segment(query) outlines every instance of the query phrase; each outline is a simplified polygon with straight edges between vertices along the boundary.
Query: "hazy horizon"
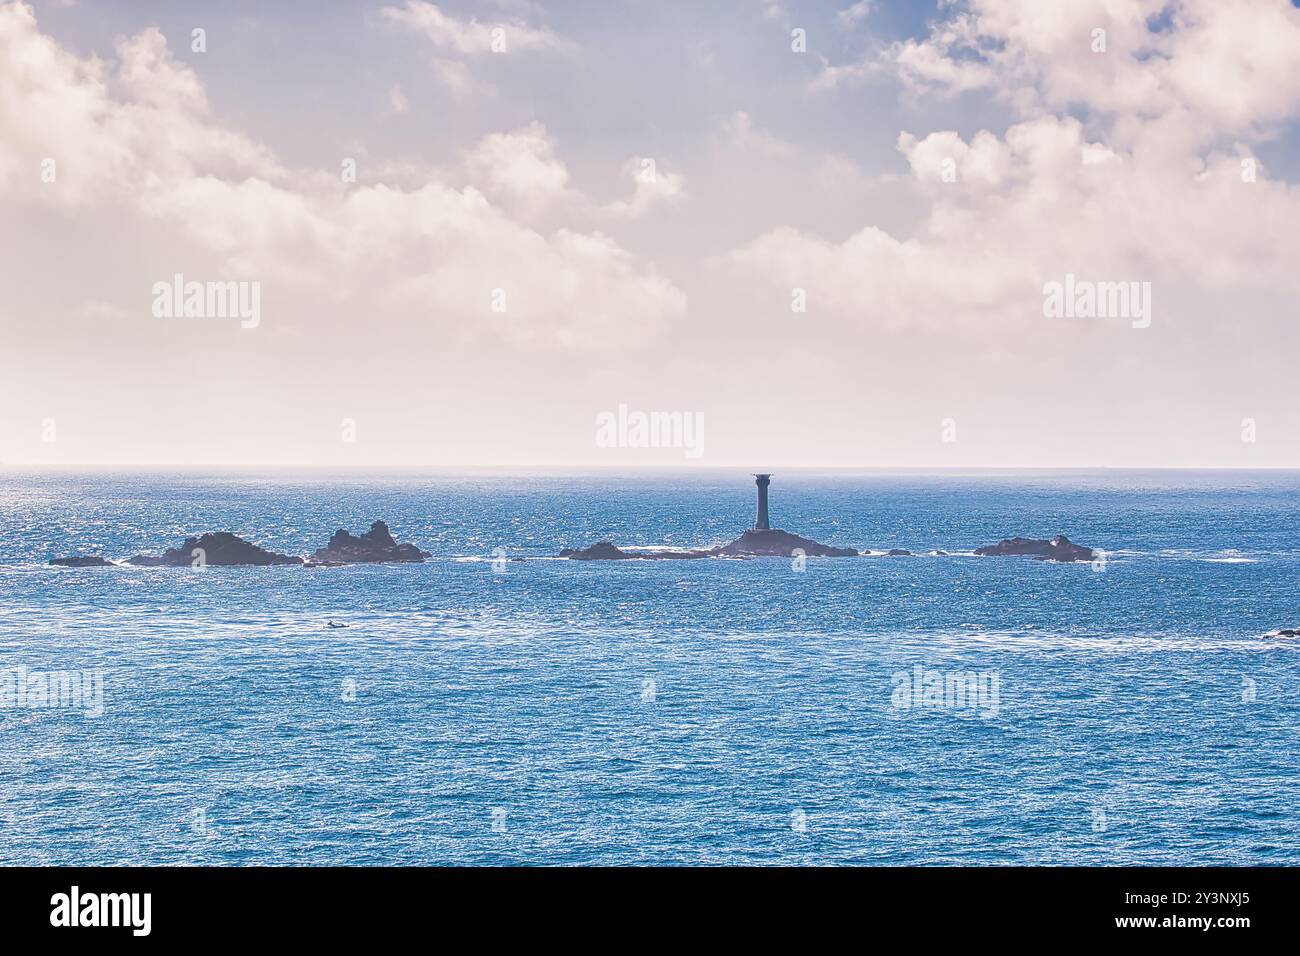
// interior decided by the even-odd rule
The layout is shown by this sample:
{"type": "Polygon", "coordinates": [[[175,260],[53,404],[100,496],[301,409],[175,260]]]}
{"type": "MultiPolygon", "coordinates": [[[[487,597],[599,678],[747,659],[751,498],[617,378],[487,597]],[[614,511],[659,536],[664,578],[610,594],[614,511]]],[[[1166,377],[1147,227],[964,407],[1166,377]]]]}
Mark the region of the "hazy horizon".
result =
{"type": "Polygon", "coordinates": [[[1087,0],[1061,5],[1022,0],[729,0],[715,4],[549,4],[532,0],[344,0],[325,9],[150,1],[128,5],[0,1],[0,461],[4,467],[429,468],[1239,469],[1300,467],[1300,420],[1292,393],[1300,270],[1300,8],[1286,0],[1087,0]],[[678,415],[662,442],[647,437],[636,415],[678,415]]]}
{"type": "MultiPolygon", "coordinates": [[[[244,475],[279,473],[290,475],[317,473],[335,476],[370,473],[422,475],[444,473],[452,476],[509,475],[534,473],[539,477],[557,476],[669,474],[675,476],[722,474],[752,475],[756,466],[741,464],[713,464],[690,466],[667,464],[503,464],[481,463],[441,464],[333,464],[257,462],[205,463],[146,462],[134,463],[22,463],[0,462],[0,472],[42,472],[75,474],[122,473],[162,474],[199,472],[244,475]]],[[[968,476],[1013,476],[1112,473],[1241,473],[1300,472],[1300,467],[1287,466],[1137,465],[1107,466],[1074,465],[1032,466],[933,466],[763,465],[775,477],[782,474],[810,476],[821,475],[865,476],[870,475],[963,477],[968,476]]]]}

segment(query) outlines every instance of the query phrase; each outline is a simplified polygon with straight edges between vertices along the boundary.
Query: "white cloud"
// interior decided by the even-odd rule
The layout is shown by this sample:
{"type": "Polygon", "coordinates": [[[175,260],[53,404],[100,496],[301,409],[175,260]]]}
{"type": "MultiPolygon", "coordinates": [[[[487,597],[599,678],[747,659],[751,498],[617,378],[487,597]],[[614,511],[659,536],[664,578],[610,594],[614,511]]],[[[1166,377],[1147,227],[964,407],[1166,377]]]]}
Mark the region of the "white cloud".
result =
{"type": "Polygon", "coordinates": [[[100,60],[78,58],[38,31],[32,8],[20,3],[0,4],[0,129],[0,182],[6,195],[72,206],[113,197],[128,197],[158,181],[209,172],[235,177],[253,175],[274,179],[284,174],[273,154],[252,140],[213,123],[203,89],[190,69],[169,58],[163,36],[155,27],[117,43],[116,71],[100,60]],[[54,183],[42,181],[42,161],[53,160],[54,183]]]}
{"type": "Polygon", "coordinates": [[[432,42],[439,50],[466,56],[477,56],[493,52],[504,53],[533,50],[566,49],[572,44],[545,27],[534,27],[519,19],[492,23],[481,23],[475,18],[464,20],[444,13],[437,5],[419,0],[408,0],[403,7],[383,7],[379,13],[383,19],[419,33],[432,42]]]}
{"type": "Polygon", "coordinates": [[[390,112],[396,115],[404,114],[409,111],[409,101],[407,97],[399,84],[395,84],[388,90],[388,104],[390,112]]]}
{"type": "MultiPolygon", "coordinates": [[[[11,3],[0,7],[0,182],[8,199],[91,208],[138,220],[206,250],[225,275],[273,282],[282,301],[319,302],[318,322],[342,336],[359,334],[352,316],[339,311],[339,301],[364,301],[368,323],[424,315],[431,328],[546,348],[613,349],[645,341],[685,313],[685,295],[605,235],[560,228],[547,236],[512,218],[477,188],[433,180],[411,189],[342,181],[336,172],[285,169],[267,148],[215,121],[194,71],[171,57],[161,33],[153,28],[119,44],[117,65],[76,57],[38,30],[31,8],[11,3]],[[60,159],[55,183],[43,183],[34,158],[49,154],[60,159]],[[504,289],[509,311],[498,316],[489,311],[493,289],[504,289]]],[[[540,125],[485,139],[467,158],[471,173],[487,190],[515,198],[544,200],[564,191],[567,175],[540,125]]]]}
{"type": "Polygon", "coordinates": [[[555,157],[554,145],[541,123],[533,122],[527,126],[511,132],[490,134],[482,139],[465,157],[473,181],[485,184],[489,192],[519,201],[529,211],[538,211],[566,194],[569,175],[566,166],[555,157]]]}
{"type": "Polygon", "coordinates": [[[1085,140],[1077,120],[1048,117],[1012,126],[1002,139],[983,131],[967,143],[954,132],[939,132],[921,139],[903,133],[899,141],[919,186],[932,198],[929,213],[916,238],[900,239],[870,225],[841,243],[784,228],[768,232],[732,253],[729,260],[757,279],[779,289],[802,287],[853,327],[927,325],[950,332],[985,333],[994,327],[1037,322],[1043,282],[1070,272],[1113,280],[1153,280],[1161,289],[1265,290],[1281,299],[1300,289],[1293,265],[1300,256],[1300,237],[1289,223],[1300,215],[1300,193],[1283,183],[1242,181],[1240,157],[1216,153],[1197,169],[1171,170],[1160,154],[1122,153],[1085,140]],[[939,174],[944,159],[953,159],[957,182],[945,182],[939,174]]]}
{"type": "Polygon", "coordinates": [[[876,0],[858,0],[851,5],[837,12],[837,19],[846,26],[855,26],[867,18],[874,9],[876,0]]]}
{"type": "MultiPolygon", "coordinates": [[[[1195,309],[1196,291],[1233,293],[1282,306],[1298,289],[1300,192],[1259,172],[1258,182],[1244,181],[1241,159],[1254,156],[1248,144],[1300,109],[1300,12],[1282,0],[1227,5],[1188,0],[1174,5],[1166,28],[1153,19],[1166,3],[1127,0],[1050,4],[1027,0],[974,0],[953,6],[924,39],[894,45],[887,62],[917,94],[988,90],[1025,115],[1001,135],[985,130],[968,139],[943,129],[921,137],[903,132],[897,142],[930,209],[913,237],[903,239],[869,225],[841,243],[798,230],[773,229],[731,253],[728,262],[775,289],[802,287],[828,311],[855,327],[921,325],[972,332],[1039,319],[1042,282],[1069,272],[1109,279],[1147,280],[1192,302],[1181,321],[1211,323],[1222,317],[1195,309]],[[1092,30],[1106,29],[1106,53],[1092,52],[1092,30]]],[[[882,66],[874,59],[822,77],[823,86],[882,66]]]]}
{"type": "Polygon", "coordinates": [[[1000,184],[1006,177],[1009,159],[1007,146],[989,131],[980,131],[968,145],[956,132],[946,131],[931,134],[918,142],[911,133],[901,133],[899,139],[899,150],[906,155],[914,176],[919,182],[949,184],[944,174],[949,173],[957,183],[966,184],[975,182],[991,185],[1000,184]]]}
{"type": "Polygon", "coordinates": [[[686,198],[685,177],[650,158],[632,157],[623,164],[621,172],[634,184],[629,197],[598,206],[570,187],[568,169],[556,154],[554,141],[541,123],[535,121],[511,132],[489,134],[465,153],[465,166],[471,182],[531,220],[547,210],[562,206],[582,215],[618,219],[639,219],[661,205],[674,205],[686,198]]]}
{"type": "Polygon", "coordinates": [[[435,57],[430,60],[430,68],[433,75],[445,88],[458,97],[466,95],[474,91],[492,89],[489,85],[476,83],[467,65],[462,61],[441,57],[435,57]]]}
{"type": "Polygon", "coordinates": [[[835,76],[861,75],[871,65],[887,64],[910,88],[955,93],[989,88],[1028,115],[1082,105],[1101,115],[1129,114],[1150,117],[1183,110],[1201,124],[1219,131],[1245,132],[1295,115],[1300,105],[1300,12],[1287,0],[1248,0],[1236,4],[1204,0],[1082,0],[1069,3],[1043,3],[1036,0],[964,0],[923,39],[899,41],[876,62],[830,68],[835,76]]]}
{"type": "Polygon", "coordinates": [[[685,198],[685,180],[682,175],[665,169],[654,159],[633,156],[623,165],[623,173],[634,182],[633,192],[629,199],[616,201],[604,207],[607,213],[618,218],[636,219],[644,216],[656,206],[662,204],[675,205],[685,198]]]}
{"type": "MultiPolygon", "coordinates": [[[[382,20],[419,35],[430,41],[436,52],[430,59],[430,68],[435,79],[456,97],[461,98],[474,94],[491,94],[495,92],[491,84],[478,80],[469,67],[469,60],[488,54],[502,55],[534,51],[571,51],[573,43],[544,27],[533,26],[517,17],[501,21],[481,22],[477,18],[462,19],[446,13],[438,5],[420,0],[408,0],[403,6],[385,6],[378,13],[382,20]]],[[[530,3],[500,2],[499,7],[533,14],[540,13],[540,8],[530,3]]]]}
{"type": "Polygon", "coordinates": [[[721,137],[729,145],[743,152],[754,152],[772,155],[787,155],[794,151],[791,146],[755,124],[749,113],[742,110],[732,114],[721,123],[721,137]]]}

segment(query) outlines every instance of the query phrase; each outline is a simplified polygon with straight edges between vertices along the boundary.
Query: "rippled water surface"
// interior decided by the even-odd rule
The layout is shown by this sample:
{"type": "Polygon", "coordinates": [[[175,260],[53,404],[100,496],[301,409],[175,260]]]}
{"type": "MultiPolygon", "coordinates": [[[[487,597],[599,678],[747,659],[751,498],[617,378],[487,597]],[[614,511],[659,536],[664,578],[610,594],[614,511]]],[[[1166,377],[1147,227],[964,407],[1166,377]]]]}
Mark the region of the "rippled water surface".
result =
{"type": "Polygon", "coordinates": [[[915,551],[917,556],[810,560],[802,573],[784,559],[585,563],[550,560],[561,547],[592,544],[703,546],[728,540],[753,521],[753,479],[738,472],[632,475],[0,474],[0,673],[102,670],[103,708],[0,707],[0,863],[120,863],[1299,863],[1300,641],[1260,639],[1265,630],[1300,626],[1300,476],[1290,473],[777,474],[772,485],[773,524],[834,545],[915,551]],[[424,565],[331,568],[57,569],[44,563],[62,554],[158,552],[204,530],[230,530],[273,550],[306,555],[342,526],[359,532],[376,517],[435,556],[424,565]],[[970,556],[972,548],[1016,534],[1046,537],[1060,531],[1107,554],[1096,566],[970,556]],[[984,697],[923,707],[899,686],[921,675],[979,675],[984,697]]]}

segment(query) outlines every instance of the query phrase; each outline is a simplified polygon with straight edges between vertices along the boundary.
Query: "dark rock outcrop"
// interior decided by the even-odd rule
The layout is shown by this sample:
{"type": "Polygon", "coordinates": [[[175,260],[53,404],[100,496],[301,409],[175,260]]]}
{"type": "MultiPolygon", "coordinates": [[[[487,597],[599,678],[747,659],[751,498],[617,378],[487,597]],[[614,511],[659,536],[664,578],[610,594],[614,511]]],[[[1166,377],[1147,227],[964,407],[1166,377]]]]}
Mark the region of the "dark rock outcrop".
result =
{"type": "Polygon", "coordinates": [[[986,556],[1015,556],[1019,555],[1032,556],[1040,560],[1049,560],[1061,562],[1092,561],[1098,556],[1094,550],[1074,544],[1064,535],[1058,535],[1049,540],[1032,539],[1021,537],[1005,539],[997,544],[978,548],[973,552],[977,555],[986,556]]]}
{"type": "Polygon", "coordinates": [[[74,556],[51,559],[49,564],[57,566],[76,568],[99,567],[114,567],[114,563],[102,557],[103,556],[74,556]]]}
{"type": "Polygon", "coordinates": [[[1284,628],[1265,633],[1262,637],[1267,638],[1300,638],[1300,628],[1284,628]]]}
{"type": "Polygon", "coordinates": [[[832,547],[781,530],[750,529],[728,544],[701,550],[652,550],[637,552],[625,552],[606,540],[579,551],[567,548],[560,551],[559,557],[577,560],[623,560],[632,559],[655,560],[690,559],[717,557],[725,558],[770,556],[791,557],[798,549],[806,556],[821,557],[857,556],[858,552],[853,549],[832,547]]]}
{"type": "Polygon", "coordinates": [[[560,551],[559,557],[575,560],[618,560],[629,559],[634,556],[623,551],[608,541],[600,541],[586,548],[580,549],[565,548],[560,551]]]}
{"type": "Polygon", "coordinates": [[[601,541],[589,547],[582,549],[565,548],[560,551],[559,557],[574,560],[663,560],[703,558],[713,556],[711,551],[691,550],[686,551],[674,550],[653,550],[633,552],[624,551],[608,541],[601,541]]]}
{"type": "Polygon", "coordinates": [[[890,549],[885,556],[911,556],[912,552],[905,549],[890,549]]]}
{"type": "Polygon", "coordinates": [[[314,565],[361,563],[420,562],[431,555],[408,543],[398,545],[384,521],[374,521],[369,530],[357,537],[342,528],[335,532],[328,544],[310,556],[308,563],[314,565]]]}
{"type": "Polygon", "coordinates": [[[128,559],[130,565],[150,567],[181,567],[192,566],[197,562],[210,566],[248,566],[301,565],[304,561],[301,557],[283,555],[265,550],[229,532],[217,532],[189,538],[178,548],[167,549],[161,556],[137,555],[128,559]]]}
{"type": "Polygon", "coordinates": [[[829,546],[785,531],[773,529],[750,529],[728,544],[710,550],[712,554],[726,556],[772,556],[791,557],[798,548],[805,556],[824,557],[858,556],[856,549],[829,546]]]}

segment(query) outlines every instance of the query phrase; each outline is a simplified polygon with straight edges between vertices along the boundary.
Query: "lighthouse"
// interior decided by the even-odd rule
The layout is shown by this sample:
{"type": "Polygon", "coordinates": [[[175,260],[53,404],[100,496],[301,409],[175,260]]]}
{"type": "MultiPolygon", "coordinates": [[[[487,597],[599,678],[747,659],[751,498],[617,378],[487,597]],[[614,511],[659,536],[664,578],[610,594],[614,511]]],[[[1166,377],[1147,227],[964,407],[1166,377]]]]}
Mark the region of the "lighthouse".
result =
{"type": "Polygon", "coordinates": [[[770,484],[771,474],[755,474],[756,484],[758,489],[757,510],[755,530],[770,531],[768,507],[768,488],[770,484]]]}

